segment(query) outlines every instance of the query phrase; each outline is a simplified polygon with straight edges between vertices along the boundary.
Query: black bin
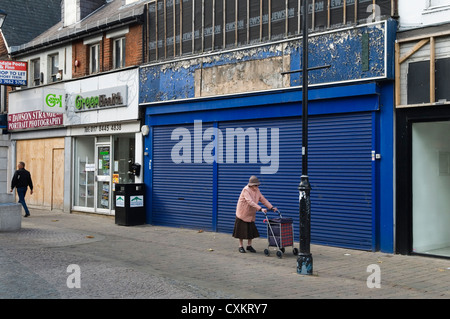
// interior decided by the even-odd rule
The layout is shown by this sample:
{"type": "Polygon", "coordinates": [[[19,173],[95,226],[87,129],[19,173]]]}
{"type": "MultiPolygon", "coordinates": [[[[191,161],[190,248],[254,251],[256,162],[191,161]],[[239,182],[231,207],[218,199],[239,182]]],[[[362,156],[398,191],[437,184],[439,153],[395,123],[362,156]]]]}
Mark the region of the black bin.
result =
{"type": "Polygon", "coordinates": [[[115,205],[115,223],[118,225],[129,226],[146,224],[145,193],[145,184],[115,184],[115,195],[114,199],[115,205]]]}

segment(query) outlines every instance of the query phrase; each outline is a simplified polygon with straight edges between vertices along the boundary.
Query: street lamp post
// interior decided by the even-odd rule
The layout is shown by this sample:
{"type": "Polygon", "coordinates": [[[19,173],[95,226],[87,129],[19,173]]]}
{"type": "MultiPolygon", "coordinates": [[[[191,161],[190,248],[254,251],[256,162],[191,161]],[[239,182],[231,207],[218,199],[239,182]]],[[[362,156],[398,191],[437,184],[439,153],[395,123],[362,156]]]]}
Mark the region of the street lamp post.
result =
{"type": "Polygon", "coordinates": [[[313,259],[310,251],[311,207],[310,194],[311,188],[308,175],[308,0],[303,0],[303,40],[302,67],[302,153],[302,172],[301,181],[298,188],[299,190],[299,204],[300,226],[300,247],[297,262],[297,273],[304,275],[312,275],[313,269],[313,259]]]}

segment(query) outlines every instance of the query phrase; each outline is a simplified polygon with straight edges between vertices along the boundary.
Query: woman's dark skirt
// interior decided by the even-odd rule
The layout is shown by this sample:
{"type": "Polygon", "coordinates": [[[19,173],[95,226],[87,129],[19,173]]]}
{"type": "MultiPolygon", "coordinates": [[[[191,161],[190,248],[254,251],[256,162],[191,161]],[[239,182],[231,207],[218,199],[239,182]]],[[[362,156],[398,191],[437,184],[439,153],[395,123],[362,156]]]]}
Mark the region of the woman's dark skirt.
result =
{"type": "Polygon", "coordinates": [[[233,233],[232,237],[240,239],[251,239],[259,237],[259,233],[257,228],[254,222],[246,222],[236,217],[233,233]]]}

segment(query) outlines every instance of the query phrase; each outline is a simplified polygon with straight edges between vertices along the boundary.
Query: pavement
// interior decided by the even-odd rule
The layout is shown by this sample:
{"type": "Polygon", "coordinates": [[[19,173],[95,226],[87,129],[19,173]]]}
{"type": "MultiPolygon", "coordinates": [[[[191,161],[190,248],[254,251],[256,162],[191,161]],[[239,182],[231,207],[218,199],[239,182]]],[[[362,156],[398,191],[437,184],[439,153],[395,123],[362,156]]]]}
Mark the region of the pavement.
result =
{"type": "Polygon", "coordinates": [[[91,214],[66,213],[32,209],[30,218],[23,218],[21,231],[0,233],[0,299],[148,299],[213,300],[251,299],[255,300],[316,299],[450,299],[450,259],[417,256],[408,256],[376,252],[370,252],[316,245],[310,245],[314,263],[313,275],[307,276],[296,274],[296,258],[289,246],[281,259],[277,257],[272,247],[270,256],[265,256],[263,252],[267,245],[267,238],[254,239],[253,245],[257,253],[238,253],[238,242],[228,234],[210,232],[197,229],[173,228],[149,225],[131,226],[120,226],[115,224],[114,217],[91,214]]]}

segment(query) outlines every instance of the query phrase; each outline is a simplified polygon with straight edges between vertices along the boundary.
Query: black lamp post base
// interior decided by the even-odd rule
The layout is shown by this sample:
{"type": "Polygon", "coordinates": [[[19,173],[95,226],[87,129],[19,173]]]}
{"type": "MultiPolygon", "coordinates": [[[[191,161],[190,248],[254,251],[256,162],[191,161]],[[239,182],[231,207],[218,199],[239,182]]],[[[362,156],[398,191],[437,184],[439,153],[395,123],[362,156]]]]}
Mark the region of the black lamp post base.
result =
{"type": "Polygon", "coordinates": [[[297,273],[301,275],[312,275],[313,269],[313,258],[311,254],[304,254],[300,253],[298,256],[297,261],[297,273]]]}

